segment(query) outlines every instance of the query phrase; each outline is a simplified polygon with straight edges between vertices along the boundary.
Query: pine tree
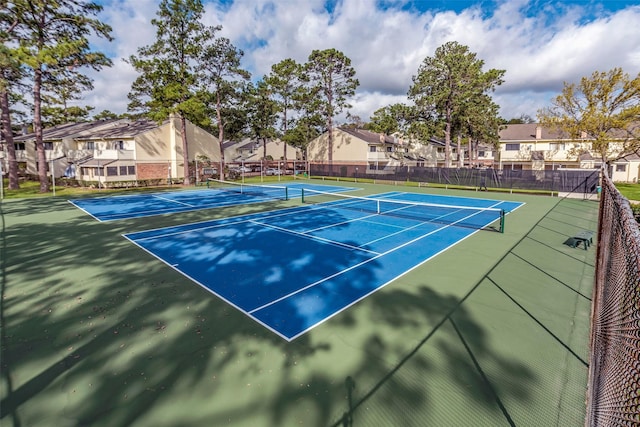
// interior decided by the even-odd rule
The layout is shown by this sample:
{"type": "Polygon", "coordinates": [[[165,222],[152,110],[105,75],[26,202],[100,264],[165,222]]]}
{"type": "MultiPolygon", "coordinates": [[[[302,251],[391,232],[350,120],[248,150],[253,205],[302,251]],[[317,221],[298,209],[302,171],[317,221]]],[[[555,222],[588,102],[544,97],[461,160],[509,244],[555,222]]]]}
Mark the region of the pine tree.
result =
{"type": "Polygon", "coordinates": [[[321,114],[325,119],[328,136],[328,158],[330,171],[332,171],[333,151],[333,121],[335,116],[350,106],[347,99],[354,95],[359,82],[355,77],[356,71],[351,65],[351,60],[341,52],[334,49],[321,50],[314,50],[309,57],[305,69],[309,83],[318,89],[313,92],[318,95],[321,102],[319,106],[321,114]]]}
{"type": "Polygon", "coordinates": [[[485,61],[476,58],[476,54],[469,51],[468,47],[455,42],[448,42],[436,50],[434,57],[426,57],[418,70],[418,74],[413,77],[413,85],[409,88],[408,97],[415,103],[416,116],[434,130],[444,127],[445,147],[445,167],[451,167],[451,159],[450,155],[452,135],[461,133],[460,127],[464,121],[465,114],[473,114],[472,105],[485,102],[484,96],[503,82],[504,70],[492,69],[486,72],[481,71],[485,61]]]}
{"type": "Polygon", "coordinates": [[[179,117],[182,142],[182,153],[184,161],[184,185],[190,185],[189,153],[186,126],[187,119],[199,124],[206,123],[204,102],[199,95],[199,68],[202,45],[212,39],[220,27],[205,27],[201,21],[204,11],[201,0],[162,0],[155,17],[151,22],[156,29],[156,40],[153,44],[138,49],[137,56],[131,56],[128,61],[141,75],[133,82],[129,97],[130,102],[128,107],[130,111],[141,111],[151,119],[160,122],[175,114],[179,117]]]}
{"type": "Polygon", "coordinates": [[[79,70],[85,66],[97,70],[111,65],[111,61],[101,52],[92,51],[89,44],[88,36],[92,33],[99,37],[111,40],[111,28],[94,17],[102,10],[102,6],[96,3],[79,0],[60,0],[53,2],[46,0],[30,0],[28,1],[13,1],[9,6],[19,21],[17,38],[21,44],[17,54],[21,63],[33,72],[33,102],[34,108],[33,123],[36,143],[38,172],[41,192],[48,192],[47,161],[43,144],[42,99],[43,84],[51,74],[67,69],[79,70]]]}
{"type": "Polygon", "coordinates": [[[224,180],[224,152],[223,143],[225,135],[225,127],[232,122],[237,124],[237,113],[243,102],[245,86],[250,77],[250,73],[240,67],[240,61],[245,52],[235,47],[228,38],[217,38],[210,43],[202,47],[201,70],[204,74],[202,82],[206,91],[211,92],[211,102],[216,118],[215,122],[218,129],[218,136],[220,143],[220,178],[224,180]]]}

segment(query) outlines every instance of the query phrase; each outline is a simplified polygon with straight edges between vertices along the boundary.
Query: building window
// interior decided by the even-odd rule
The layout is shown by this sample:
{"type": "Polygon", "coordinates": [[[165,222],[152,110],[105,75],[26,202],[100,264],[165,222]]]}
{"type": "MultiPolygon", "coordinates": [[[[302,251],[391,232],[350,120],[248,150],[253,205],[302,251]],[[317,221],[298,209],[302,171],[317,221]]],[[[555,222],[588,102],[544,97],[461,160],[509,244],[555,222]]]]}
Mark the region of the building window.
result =
{"type": "Polygon", "coordinates": [[[616,164],[616,172],[626,172],[626,164],[616,164]]]}
{"type": "Polygon", "coordinates": [[[120,166],[119,169],[119,175],[127,175],[127,166],[120,166]]]}
{"type": "Polygon", "coordinates": [[[485,156],[485,151],[481,150],[482,151],[478,151],[478,157],[480,157],[484,158],[485,156]]]}
{"type": "Polygon", "coordinates": [[[118,168],[116,167],[107,167],[107,176],[117,176],[118,174],[118,168]]]}
{"type": "Polygon", "coordinates": [[[369,146],[369,151],[372,152],[376,152],[377,150],[378,149],[374,146],[369,146]]]}
{"type": "Polygon", "coordinates": [[[86,149],[89,150],[94,150],[95,148],[95,142],[91,141],[87,141],[89,142],[86,142],[86,149]]]}
{"type": "Polygon", "coordinates": [[[124,141],[120,140],[121,141],[116,141],[114,144],[114,149],[124,150],[124,141]]]}
{"type": "Polygon", "coordinates": [[[45,150],[53,150],[53,142],[44,142],[43,145],[45,150]]]}
{"type": "Polygon", "coordinates": [[[550,150],[555,151],[564,151],[565,149],[565,143],[550,143],[550,150]]]}
{"type": "Polygon", "coordinates": [[[392,152],[392,148],[391,146],[387,146],[386,149],[387,152],[392,152]]]}
{"type": "Polygon", "coordinates": [[[25,149],[25,143],[23,142],[19,143],[14,143],[15,150],[20,151],[24,151],[25,149]]]}
{"type": "Polygon", "coordinates": [[[507,143],[505,146],[505,150],[508,151],[519,151],[520,149],[520,144],[518,143],[507,143]]]}
{"type": "Polygon", "coordinates": [[[131,165],[133,166],[129,166],[127,167],[128,169],[128,175],[135,175],[136,171],[135,170],[135,166],[131,165]]]}

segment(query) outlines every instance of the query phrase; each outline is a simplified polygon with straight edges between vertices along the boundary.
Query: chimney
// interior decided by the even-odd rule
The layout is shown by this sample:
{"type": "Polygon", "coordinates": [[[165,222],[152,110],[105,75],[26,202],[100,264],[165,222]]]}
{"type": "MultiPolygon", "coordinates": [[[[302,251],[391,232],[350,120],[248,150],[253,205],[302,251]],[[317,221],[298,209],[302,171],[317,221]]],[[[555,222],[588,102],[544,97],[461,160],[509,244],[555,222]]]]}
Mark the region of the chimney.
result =
{"type": "Polygon", "coordinates": [[[542,127],[538,125],[537,127],[536,125],[536,133],[535,137],[537,141],[538,140],[542,139],[542,127]]]}

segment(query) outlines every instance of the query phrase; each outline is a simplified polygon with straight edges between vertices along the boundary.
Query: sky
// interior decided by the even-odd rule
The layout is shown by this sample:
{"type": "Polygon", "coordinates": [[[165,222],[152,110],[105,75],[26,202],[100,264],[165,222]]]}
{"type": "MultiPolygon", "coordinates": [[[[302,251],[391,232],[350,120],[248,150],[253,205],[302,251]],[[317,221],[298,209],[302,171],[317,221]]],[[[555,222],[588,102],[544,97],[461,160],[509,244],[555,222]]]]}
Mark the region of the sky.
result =
{"type": "MultiPolygon", "coordinates": [[[[451,40],[465,45],[484,62],[484,71],[494,68],[505,70],[504,81],[493,93],[493,99],[500,107],[500,115],[507,120],[527,115],[535,119],[538,110],[550,105],[552,99],[561,92],[564,83],[575,83],[597,71],[607,71],[618,66],[633,77],[640,73],[640,0],[498,0],[202,0],[205,8],[204,25],[222,25],[219,36],[229,38],[234,45],[244,51],[242,67],[251,72],[254,82],[269,73],[272,65],[288,57],[304,64],[312,51],[335,48],[349,57],[359,83],[349,113],[367,121],[377,109],[396,103],[408,103],[406,95],[421,64],[428,57],[433,57],[437,48],[451,40]]],[[[97,17],[112,27],[113,42],[92,38],[92,46],[108,55],[114,65],[97,73],[88,73],[94,80],[94,90],[85,94],[78,104],[95,106],[94,114],[106,109],[116,113],[126,113],[127,95],[137,74],[123,59],[155,41],[155,30],[150,21],[155,17],[160,0],[98,0],[104,9],[97,17]]]]}

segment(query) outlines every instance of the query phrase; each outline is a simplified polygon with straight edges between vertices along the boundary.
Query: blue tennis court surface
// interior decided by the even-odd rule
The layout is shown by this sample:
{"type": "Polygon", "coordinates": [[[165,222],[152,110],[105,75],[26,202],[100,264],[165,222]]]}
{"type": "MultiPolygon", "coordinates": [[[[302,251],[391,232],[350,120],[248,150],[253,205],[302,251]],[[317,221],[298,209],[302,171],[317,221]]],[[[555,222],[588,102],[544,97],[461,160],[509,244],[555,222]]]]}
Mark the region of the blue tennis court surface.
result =
{"type": "MultiPolygon", "coordinates": [[[[218,188],[205,188],[194,190],[150,193],[129,195],[98,197],[94,198],[68,200],[74,205],[99,221],[108,221],[190,211],[236,205],[256,203],[280,199],[284,199],[285,195],[284,189],[285,185],[272,184],[273,191],[254,193],[241,193],[218,188]]],[[[299,197],[303,187],[328,192],[343,192],[357,189],[351,187],[329,186],[304,183],[286,183],[289,197],[299,197]]]]}
{"type": "MultiPolygon", "coordinates": [[[[380,214],[354,209],[350,199],[302,206],[274,211],[127,234],[126,238],[285,339],[290,341],[347,308],[399,277],[476,232],[477,228],[455,225],[474,217],[473,227],[480,227],[496,221],[481,210],[474,213],[461,209],[415,215],[397,215],[398,209],[380,214]],[[446,214],[449,224],[440,223],[446,214]]],[[[395,192],[374,196],[383,199],[419,202],[442,203],[485,208],[498,208],[510,212],[519,207],[521,203],[502,201],[395,192]]]]}

